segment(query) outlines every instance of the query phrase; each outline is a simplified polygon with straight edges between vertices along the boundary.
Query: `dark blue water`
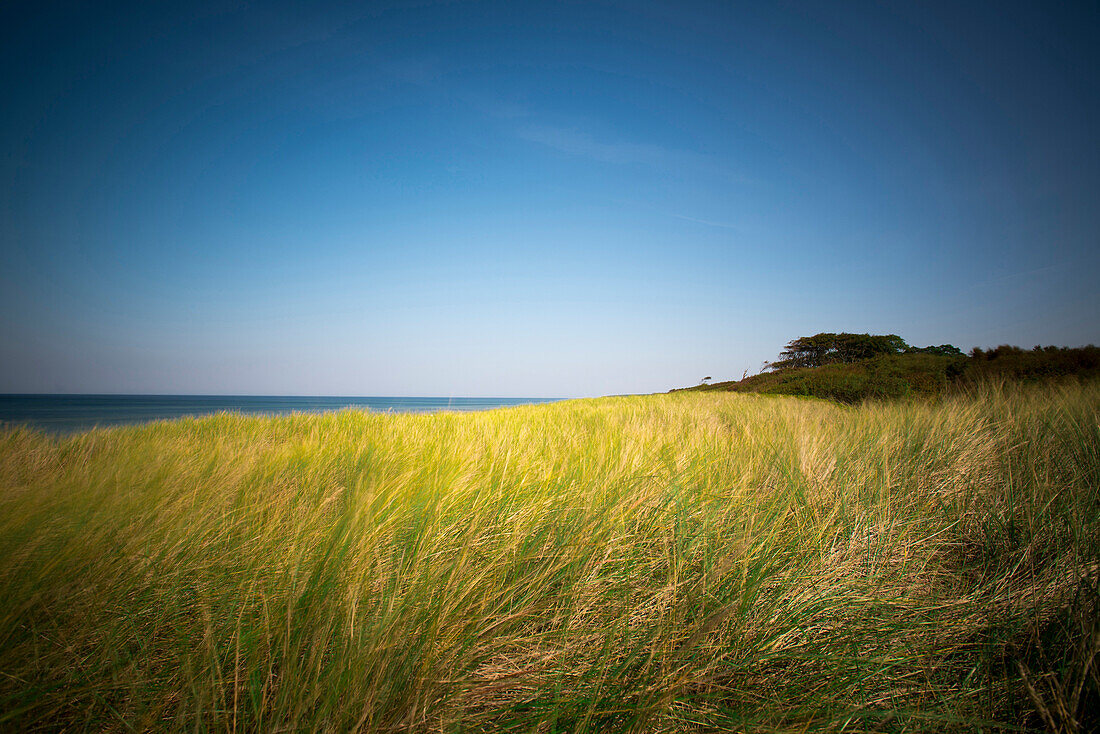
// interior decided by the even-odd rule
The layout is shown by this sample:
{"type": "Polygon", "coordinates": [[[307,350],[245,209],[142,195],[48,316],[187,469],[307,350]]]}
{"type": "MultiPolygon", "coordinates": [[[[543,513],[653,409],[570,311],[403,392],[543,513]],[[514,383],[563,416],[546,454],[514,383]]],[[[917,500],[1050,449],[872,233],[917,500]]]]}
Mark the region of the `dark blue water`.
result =
{"type": "Polygon", "coordinates": [[[431,412],[443,410],[469,411],[554,401],[546,398],[428,398],[406,397],[209,396],[96,395],[0,395],[0,425],[24,425],[56,433],[71,433],[97,427],[140,423],[155,420],[205,415],[228,411],[250,414],[276,415],[297,412],[324,412],[351,408],[400,412],[431,412]]]}

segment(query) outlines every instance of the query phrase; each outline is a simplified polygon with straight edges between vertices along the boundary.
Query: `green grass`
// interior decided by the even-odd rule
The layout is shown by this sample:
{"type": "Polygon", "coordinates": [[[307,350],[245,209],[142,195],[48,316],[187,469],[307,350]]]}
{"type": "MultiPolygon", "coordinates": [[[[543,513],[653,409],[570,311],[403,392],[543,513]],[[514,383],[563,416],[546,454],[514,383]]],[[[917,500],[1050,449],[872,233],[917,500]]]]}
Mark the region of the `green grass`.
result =
{"type": "Polygon", "coordinates": [[[851,404],[867,400],[883,400],[903,398],[940,396],[956,386],[968,363],[966,357],[953,357],[925,354],[902,354],[881,356],[849,363],[828,364],[816,367],[798,367],[760,373],[741,380],[702,385],[686,389],[702,391],[726,391],[816,397],[851,404]]]}
{"type": "Polygon", "coordinates": [[[1006,345],[989,351],[974,350],[970,356],[954,356],[914,352],[883,355],[844,363],[836,362],[813,367],[789,367],[767,371],[738,380],[699,385],[672,391],[725,391],[824,398],[846,404],[854,404],[869,400],[932,398],[954,393],[973,391],[989,383],[1031,384],[1076,381],[1094,381],[1100,378],[1100,348],[1091,345],[1083,348],[1037,347],[1029,351],[1006,345]]]}
{"type": "Polygon", "coordinates": [[[357,412],[275,418],[222,415],[52,438],[26,431],[0,432],[0,728],[16,730],[361,731],[766,731],[1087,730],[1098,725],[1097,576],[1100,560],[1100,385],[991,389],[930,404],[915,402],[845,407],[822,401],[701,392],[567,402],[470,414],[382,415],[357,412]]]}

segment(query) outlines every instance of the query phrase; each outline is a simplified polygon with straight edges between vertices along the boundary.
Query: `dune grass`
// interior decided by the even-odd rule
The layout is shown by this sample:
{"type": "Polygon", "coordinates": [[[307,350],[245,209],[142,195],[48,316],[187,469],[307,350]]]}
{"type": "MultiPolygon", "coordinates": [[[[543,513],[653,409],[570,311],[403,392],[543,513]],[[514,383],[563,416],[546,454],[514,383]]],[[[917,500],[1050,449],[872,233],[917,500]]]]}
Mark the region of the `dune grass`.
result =
{"type": "Polygon", "coordinates": [[[1097,725],[1100,519],[1100,385],[1020,389],[992,388],[934,403],[898,403],[845,407],[821,401],[709,392],[586,400],[468,414],[396,415],[355,412],[268,418],[227,414],[53,438],[19,429],[0,433],[0,728],[25,730],[352,731],[745,731],[1086,730],[1097,725]]]}

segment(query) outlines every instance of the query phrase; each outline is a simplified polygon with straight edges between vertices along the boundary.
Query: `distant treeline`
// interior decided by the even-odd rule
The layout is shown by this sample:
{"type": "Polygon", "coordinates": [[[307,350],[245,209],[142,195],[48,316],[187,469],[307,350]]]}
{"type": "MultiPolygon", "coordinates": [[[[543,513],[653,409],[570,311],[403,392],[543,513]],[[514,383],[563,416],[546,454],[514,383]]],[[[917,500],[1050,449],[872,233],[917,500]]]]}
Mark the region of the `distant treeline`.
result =
{"type": "Polygon", "coordinates": [[[989,381],[1005,380],[1030,382],[1063,378],[1100,378],[1100,348],[1092,345],[1079,348],[1037,346],[1029,350],[1006,344],[987,351],[976,347],[967,355],[951,344],[915,348],[896,335],[823,333],[790,341],[775,361],[767,364],[765,372],[736,381],[699,385],[691,390],[716,390],[811,396],[852,403],[868,399],[889,399],[913,396],[931,396],[989,381]]]}

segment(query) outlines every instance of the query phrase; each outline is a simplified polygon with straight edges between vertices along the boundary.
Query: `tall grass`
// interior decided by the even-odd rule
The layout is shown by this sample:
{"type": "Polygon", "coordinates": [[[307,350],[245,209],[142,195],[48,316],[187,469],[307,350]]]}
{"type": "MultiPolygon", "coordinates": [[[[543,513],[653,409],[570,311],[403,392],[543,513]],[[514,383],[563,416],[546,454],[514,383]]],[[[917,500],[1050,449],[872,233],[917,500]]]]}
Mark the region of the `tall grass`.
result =
{"type": "Polygon", "coordinates": [[[227,414],[54,438],[22,430],[0,433],[0,727],[25,730],[362,731],[709,731],[1088,729],[1098,724],[1098,573],[1100,553],[1100,386],[1070,385],[1023,391],[994,388],[937,403],[898,403],[849,408],[818,401],[706,392],[587,400],[469,414],[383,415],[359,412],[267,418],[227,414]]]}

